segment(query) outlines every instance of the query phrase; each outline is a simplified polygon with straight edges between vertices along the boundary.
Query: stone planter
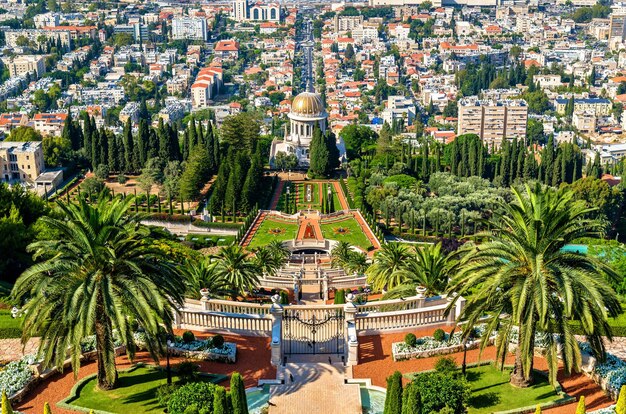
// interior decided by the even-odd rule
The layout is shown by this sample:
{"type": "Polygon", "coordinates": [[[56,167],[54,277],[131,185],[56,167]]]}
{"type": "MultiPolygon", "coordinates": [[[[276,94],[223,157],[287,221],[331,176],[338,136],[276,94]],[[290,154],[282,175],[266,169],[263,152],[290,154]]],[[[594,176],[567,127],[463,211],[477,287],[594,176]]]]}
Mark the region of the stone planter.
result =
{"type": "Polygon", "coordinates": [[[180,356],[191,359],[207,361],[211,361],[229,363],[236,363],[236,343],[225,342],[221,350],[214,348],[203,350],[190,350],[173,346],[169,347],[169,351],[171,355],[180,356]]]}
{"type": "MultiPolygon", "coordinates": [[[[398,349],[398,344],[404,344],[400,342],[392,344],[392,355],[394,361],[400,361],[404,360],[425,358],[450,354],[453,353],[463,352],[464,346],[462,343],[448,346],[424,350],[419,350],[416,348],[409,349],[404,351],[398,349]]],[[[475,341],[467,342],[467,349],[474,349],[478,347],[481,341],[477,340],[475,341]]]]}

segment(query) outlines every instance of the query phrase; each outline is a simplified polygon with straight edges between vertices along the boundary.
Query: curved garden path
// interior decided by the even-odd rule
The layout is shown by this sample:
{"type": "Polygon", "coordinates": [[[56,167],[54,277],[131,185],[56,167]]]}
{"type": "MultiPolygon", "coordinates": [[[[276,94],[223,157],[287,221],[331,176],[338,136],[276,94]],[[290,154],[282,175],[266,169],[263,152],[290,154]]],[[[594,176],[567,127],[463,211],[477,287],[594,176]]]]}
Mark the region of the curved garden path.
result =
{"type": "MultiPolygon", "coordinates": [[[[270,339],[261,337],[248,337],[225,334],[225,341],[237,343],[237,363],[230,364],[202,361],[198,362],[203,372],[229,375],[236,371],[242,374],[246,387],[256,386],[259,379],[276,379],[276,369],[270,363],[270,339]]],[[[68,369],[61,373],[57,374],[36,386],[20,404],[14,404],[13,408],[24,413],[42,414],[45,402],[49,402],[54,414],[69,414],[77,412],[56,407],[56,403],[67,397],[75,383],[72,369],[68,369]]],[[[96,362],[90,362],[83,365],[79,371],[78,378],[83,378],[96,372],[96,362]]],[[[134,362],[154,363],[147,352],[138,352],[134,362]]],[[[116,359],[118,369],[129,368],[132,364],[125,355],[116,359]]],[[[171,358],[171,364],[181,362],[185,358],[171,358]]],[[[203,338],[209,335],[205,333],[195,332],[197,337],[203,338]]],[[[228,387],[228,380],[220,384],[228,387]]],[[[163,359],[161,365],[166,364],[163,359]]]]}

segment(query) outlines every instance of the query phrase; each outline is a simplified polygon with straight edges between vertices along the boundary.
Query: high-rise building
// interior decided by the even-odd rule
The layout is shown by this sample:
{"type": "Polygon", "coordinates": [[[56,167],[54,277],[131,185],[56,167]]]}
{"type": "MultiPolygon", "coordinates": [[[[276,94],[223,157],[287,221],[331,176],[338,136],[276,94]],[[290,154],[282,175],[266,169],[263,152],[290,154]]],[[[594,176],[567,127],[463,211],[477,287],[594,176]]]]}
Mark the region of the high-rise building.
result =
{"type": "Polygon", "coordinates": [[[193,40],[208,41],[208,32],[206,20],[203,18],[180,17],[172,19],[172,38],[175,40],[193,40]]]}
{"type": "Polygon", "coordinates": [[[616,45],[622,45],[626,39],[626,15],[622,14],[613,14],[610,16],[609,35],[609,46],[613,49],[617,49],[616,45]]]}
{"type": "Polygon", "coordinates": [[[504,139],[524,139],[526,134],[528,111],[527,103],[522,99],[504,100],[480,100],[475,96],[460,99],[458,106],[458,135],[469,134],[476,134],[489,146],[499,147],[504,139]]]}

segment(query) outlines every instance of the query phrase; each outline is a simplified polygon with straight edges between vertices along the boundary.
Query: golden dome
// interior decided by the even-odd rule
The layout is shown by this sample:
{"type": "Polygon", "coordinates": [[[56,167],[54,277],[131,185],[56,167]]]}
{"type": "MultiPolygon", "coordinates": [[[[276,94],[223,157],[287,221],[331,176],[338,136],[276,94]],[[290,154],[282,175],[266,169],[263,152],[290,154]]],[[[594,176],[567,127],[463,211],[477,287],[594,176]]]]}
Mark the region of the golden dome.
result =
{"type": "Polygon", "coordinates": [[[296,96],[292,103],[291,112],[292,114],[308,116],[323,116],[325,113],[325,109],[320,95],[316,93],[310,92],[303,92],[296,96]]]}

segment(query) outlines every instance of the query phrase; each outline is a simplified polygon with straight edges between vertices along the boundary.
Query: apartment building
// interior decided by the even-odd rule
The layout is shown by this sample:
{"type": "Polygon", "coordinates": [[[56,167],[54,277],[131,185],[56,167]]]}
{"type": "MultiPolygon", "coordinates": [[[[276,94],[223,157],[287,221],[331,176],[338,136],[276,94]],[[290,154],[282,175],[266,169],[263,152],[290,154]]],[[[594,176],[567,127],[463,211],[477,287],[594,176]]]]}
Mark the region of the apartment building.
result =
{"type": "Polygon", "coordinates": [[[200,70],[194,83],[191,87],[191,91],[192,107],[195,109],[209,107],[209,102],[215,94],[217,94],[222,85],[223,73],[221,68],[216,68],[211,67],[200,70]]]}
{"type": "MultiPolygon", "coordinates": [[[[585,98],[581,99],[574,99],[574,112],[582,112],[589,111],[593,113],[597,116],[607,116],[610,114],[612,106],[610,100],[603,98],[585,98]]],[[[569,98],[557,98],[555,101],[555,106],[558,113],[562,115],[566,113],[566,107],[569,101],[569,98]]]]}
{"type": "Polygon", "coordinates": [[[45,63],[45,55],[22,55],[16,57],[3,59],[3,63],[8,69],[11,77],[25,76],[28,74],[35,75],[38,79],[46,72],[45,63]]]}
{"type": "Polygon", "coordinates": [[[172,38],[175,40],[192,40],[207,41],[208,37],[208,31],[206,19],[202,18],[182,17],[172,19],[172,38]]]}
{"type": "Polygon", "coordinates": [[[619,49],[620,45],[622,45],[626,39],[626,14],[611,14],[609,24],[609,45],[611,49],[619,49]]]}
{"type": "Polygon", "coordinates": [[[65,121],[67,117],[67,113],[38,113],[32,118],[33,124],[34,129],[38,132],[43,136],[61,136],[63,132],[65,121]]]}
{"type": "Polygon", "coordinates": [[[224,60],[234,60],[238,59],[239,53],[239,43],[234,40],[220,40],[215,44],[214,49],[214,55],[224,60]]]}
{"type": "Polygon", "coordinates": [[[334,28],[335,32],[340,32],[351,31],[362,26],[363,22],[363,16],[359,15],[355,16],[343,16],[336,14],[334,18],[334,28]]]}
{"type": "Polygon", "coordinates": [[[6,47],[14,48],[18,47],[18,43],[21,43],[21,39],[25,39],[35,45],[40,45],[40,40],[45,38],[45,42],[52,41],[56,43],[60,42],[62,46],[69,47],[71,40],[71,35],[69,30],[60,30],[30,29],[4,29],[6,47]]]}
{"type": "Polygon", "coordinates": [[[45,169],[42,145],[40,141],[24,142],[6,142],[4,141],[0,143],[0,180],[12,183],[22,183],[33,184],[37,178],[45,169]]]}
{"type": "Polygon", "coordinates": [[[469,134],[476,134],[490,147],[499,147],[504,139],[525,138],[528,113],[527,103],[523,100],[480,100],[475,96],[460,99],[458,106],[458,135],[469,134]]]}

